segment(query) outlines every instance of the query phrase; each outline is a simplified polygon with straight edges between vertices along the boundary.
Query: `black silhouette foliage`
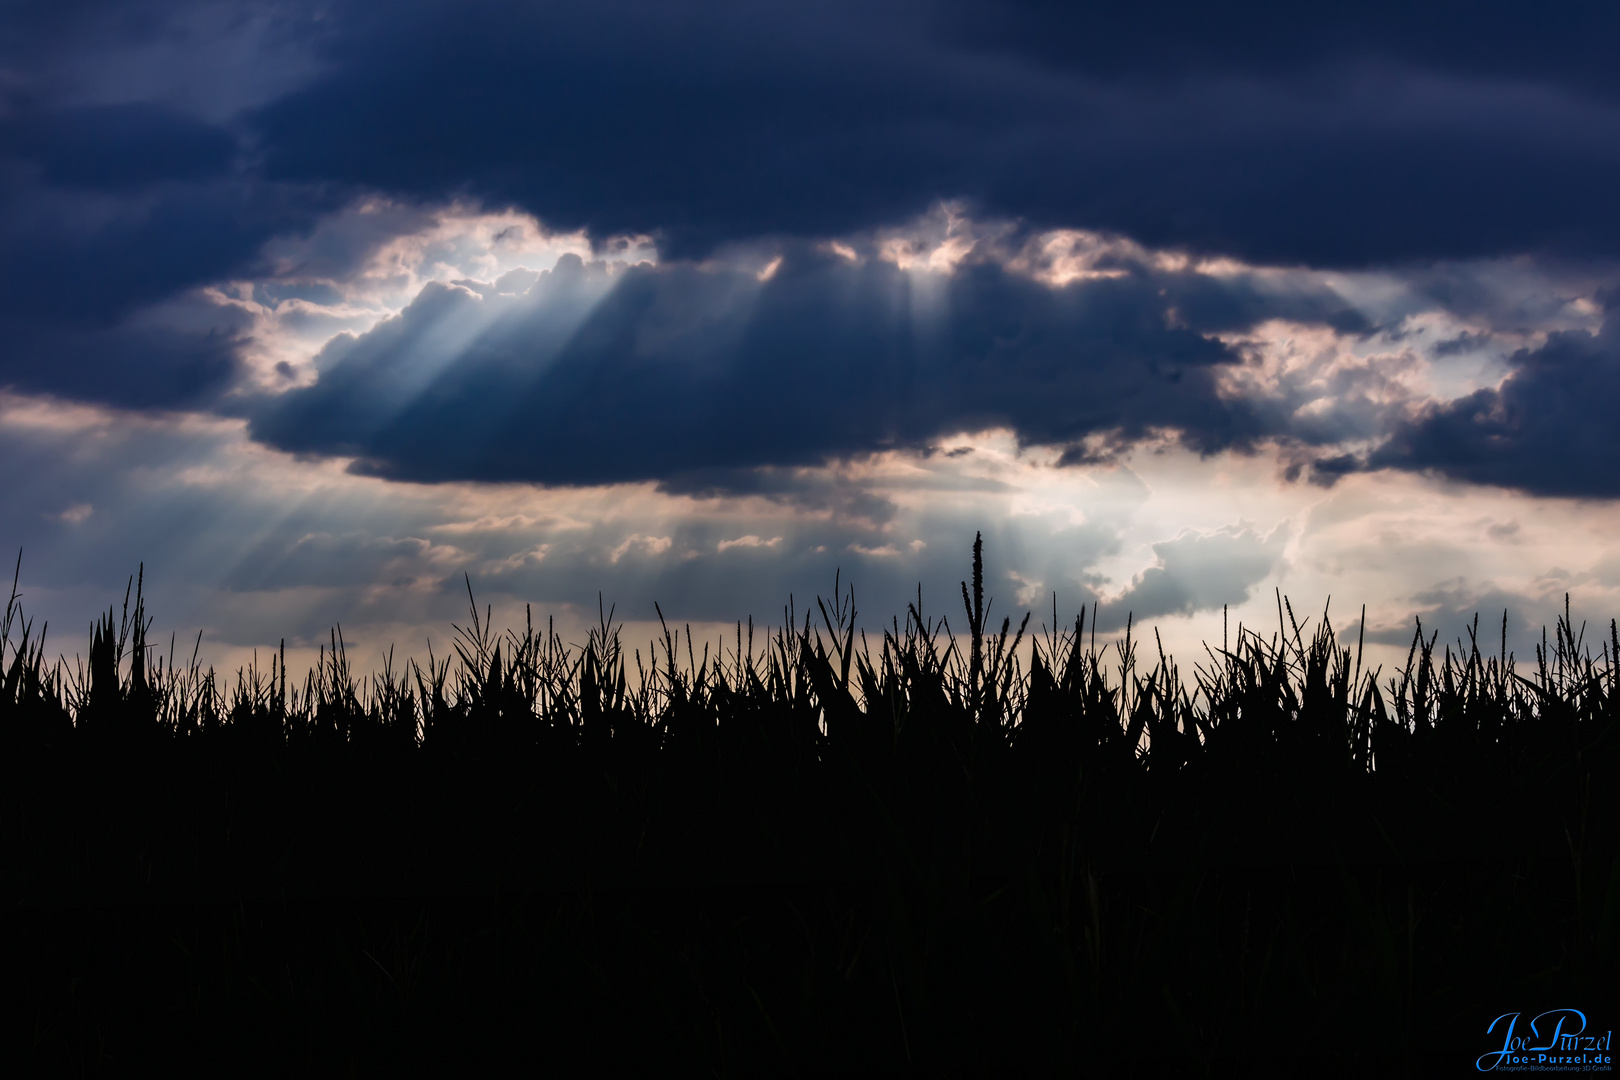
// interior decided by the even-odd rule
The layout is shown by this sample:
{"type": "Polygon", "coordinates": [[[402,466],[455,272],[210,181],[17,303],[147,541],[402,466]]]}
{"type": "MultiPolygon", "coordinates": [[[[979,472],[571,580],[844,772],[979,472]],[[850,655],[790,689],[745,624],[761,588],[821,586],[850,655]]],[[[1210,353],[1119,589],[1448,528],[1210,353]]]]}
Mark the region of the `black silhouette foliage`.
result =
{"type": "Polygon", "coordinates": [[[357,675],[339,631],[303,680],[289,680],[282,653],[225,678],[150,647],[141,589],[93,627],[87,668],[49,662],[13,591],[4,619],[0,727],[6,1020],[42,1069],[91,1072],[149,1060],[289,1072],[323,1068],[475,1070],[517,1053],[561,1071],[655,1068],[738,1074],[845,1069],[1186,1069],[1227,1074],[1278,1066],[1350,1074],[1466,1069],[1492,1016],[1575,1001],[1598,1011],[1613,971],[1620,879],[1614,799],[1620,632],[1594,642],[1564,617],[1527,671],[1473,632],[1450,648],[1419,628],[1403,670],[1385,678],[1322,620],[1302,624],[1281,597],[1274,634],[1241,627],[1189,673],[1135,633],[1101,649],[1084,613],[1068,628],[986,630],[982,539],[976,541],[965,641],[916,603],[876,641],[856,630],[853,592],[839,591],[765,635],[739,623],[733,641],[703,642],[670,627],[647,653],[625,645],[608,609],[582,646],[566,645],[550,623],[497,634],[475,602],[449,656],[357,675]]]}

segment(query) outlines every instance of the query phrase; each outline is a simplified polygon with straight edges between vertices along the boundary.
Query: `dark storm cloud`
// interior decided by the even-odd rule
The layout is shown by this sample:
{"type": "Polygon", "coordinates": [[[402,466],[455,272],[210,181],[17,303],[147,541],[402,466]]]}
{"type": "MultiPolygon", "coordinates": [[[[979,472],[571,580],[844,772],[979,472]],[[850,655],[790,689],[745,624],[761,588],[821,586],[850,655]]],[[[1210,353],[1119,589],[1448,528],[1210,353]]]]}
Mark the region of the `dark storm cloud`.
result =
{"type": "Polygon", "coordinates": [[[215,309],[212,327],[199,329],[146,325],[134,320],[108,328],[41,328],[24,323],[0,324],[0,330],[9,331],[4,358],[0,363],[0,379],[20,390],[62,395],[65,385],[72,397],[137,409],[205,406],[236,374],[245,316],[233,309],[215,309]]]}
{"type": "Polygon", "coordinates": [[[1128,441],[1168,427],[1199,452],[1247,446],[1257,437],[1284,432],[1248,403],[1218,394],[1217,374],[1237,359],[1224,345],[1167,317],[1177,295],[1175,277],[1136,273],[1051,288],[989,260],[964,264],[950,275],[912,275],[883,260],[852,261],[797,247],[786,253],[766,282],[751,272],[677,264],[609,272],[568,255],[524,296],[510,297],[474,283],[427,286],[402,314],[360,337],[339,337],[317,358],[318,382],[262,403],[251,420],[253,437],[289,451],[355,456],[357,471],[406,480],[516,480],[569,484],[657,479],[676,491],[749,490],[772,481],[739,479],[737,469],[799,465],[890,448],[924,449],[933,438],[959,431],[1011,426],[1026,443],[1059,444],[1100,432],[1128,441]]]}
{"type": "MultiPolygon", "coordinates": [[[[657,235],[665,260],[694,260],[736,244],[850,237],[909,220],[940,199],[962,199],[981,219],[1113,231],[1149,245],[1270,263],[1377,267],[1528,252],[1565,257],[1620,255],[1620,79],[1607,53],[1620,17],[1613,5],[1408,5],[1215,8],[1190,2],[1096,7],[993,3],[349,3],[45,4],[0,15],[0,222],[0,385],[157,408],[208,401],[236,374],[236,331],[156,333],[142,314],[208,282],[253,275],[268,242],[306,232],[320,212],[381,191],[414,208],[458,198],[531,212],[553,228],[657,235]]],[[[714,310],[723,276],[682,267],[632,273],[543,363],[531,350],[536,312],[516,312],[443,371],[400,373],[410,327],[455,321],[469,294],[426,295],[392,327],[328,351],[319,385],[257,414],[254,430],[277,446],[358,455],[378,474],[419,479],[520,478],[564,482],[693,476],[924,442],[949,428],[1006,422],[1032,442],[1175,427],[1200,451],[1238,445],[1289,428],[1279,412],[1214,396],[1211,372],[1231,357],[1202,336],[1281,317],[1364,333],[1368,319],[1327,293],[1275,295],[1184,274],[1161,303],[1140,276],[1053,293],[986,264],[962,269],[951,283],[943,338],[895,322],[905,284],[894,271],[819,263],[800,251],[726,329],[684,326],[654,348],[644,337],[670,307],[714,310]]],[[[1466,401],[1413,427],[1381,461],[1472,474],[1421,437],[1451,421],[1475,433],[1496,422],[1466,401]]],[[[1316,443],[1368,435],[1364,418],[1292,436],[1316,443]]],[[[1311,473],[1325,482],[1361,460],[1338,457],[1311,473]]]]}
{"type": "Polygon", "coordinates": [[[1371,319],[1319,281],[1296,275],[1287,284],[1265,290],[1252,276],[1222,278],[1210,275],[1184,273],[1165,276],[1162,285],[1177,322],[1204,334],[1247,331],[1262,321],[1277,320],[1323,325],[1346,334],[1365,334],[1376,328],[1371,319]]]}
{"type": "Polygon", "coordinates": [[[237,186],[178,184],[127,196],[52,191],[18,184],[6,189],[0,219],[0,317],[40,324],[104,325],[189,288],[215,281],[242,266],[270,236],[308,221],[307,208],[289,204],[279,193],[237,186]]]}
{"type": "Polygon", "coordinates": [[[310,218],[307,201],[256,185],[210,182],[161,182],[124,193],[50,189],[26,180],[13,183],[0,202],[0,334],[7,344],[0,352],[0,386],[140,408],[204,406],[233,380],[246,326],[240,312],[186,301],[185,294],[243,267],[270,236],[310,218]],[[165,313],[178,305],[191,310],[178,326],[165,313]]]}
{"type": "Polygon", "coordinates": [[[28,117],[22,124],[26,138],[0,131],[0,334],[8,344],[0,353],[0,385],[145,408],[202,403],[228,383],[236,368],[235,330],[230,313],[219,312],[201,333],[152,331],[153,309],[174,303],[190,291],[246,270],[269,238],[307,225],[326,204],[320,194],[271,185],[227,171],[235,144],[213,129],[146,108],[95,110],[93,116],[52,126],[58,118],[28,117]]]}
{"type": "MultiPolygon", "coordinates": [[[[260,247],[271,237],[311,222],[322,201],[308,194],[240,181],[158,181],[125,192],[45,186],[14,174],[0,177],[0,331],[8,345],[0,354],[0,384],[73,398],[147,407],[203,404],[228,383],[236,368],[234,330],[158,333],[140,328],[153,320],[152,310],[177,301],[190,291],[241,271],[257,260],[260,247]]],[[[231,314],[221,312],[213,321],[231,325],[231,314]]]]}
{"type": "Polygon", "coordinates": [[[164,108],[145,104],[126,104],[31,113],[0,119],[0,145],[11,160],[36,167],[47,184],[100,190],[130,190],[163,180],[192,180],[223,173],[237,150],[235,138],[222,129],[164,108]]]}
{"type": "Polygon", "coordinates": [[[1403,426],[1371,456],[1370,466],[1431,471],[1455,479],[1522,490],[1533,494],[1585,497],[1620,496],[1620,428],[1615,419],[1616,402],[1620,402],[1620,306],[1612,297],[1600,332],[1570,331],[1551,334],[1543,348],[1520,351],[1511,358],[1512,372],[1499,388],[1479,390],[1463,398],[1431,406],[1403,426]]]}
{"type": "Polygon", "coordinates": [[[1206,71],[1284,72],[1305,69],[1348,55],[1369,55],[1430,65],[1442,71],[1489,73],[1516,79],[1557,79],[1599,93],[1612,93],[1617,83],[1610,47],[1600,32],[1617,24],[1615,9],[1599,0],[1542,6],[1533,12],[1516,3],[1444,0],[1417,6],[1393,0],[1297,5],[1265,4],[1214,6],[1190,0],[1151,0],[1129,5],[1051,3],[1046,0],[1009,0],[1003,3],[947,2],[939,7],[941,28],[952,41],[986,52],[1014,52],[1057,68],[1120,74],[1151,67],[1206,71]]]}
{"type": "Polygon", "coordinates": [[[1265,262],[1359,265],[1537,249],[1613,252],[1620,248],[1620,217],[1607,195],[1620,167],[1619,83],[1598,44],[1615,33],[1613,7],[1397,6],[1302,12],[1180,4],[1083,9],[1066,15],[1044,5],[964,4],[771,5],[619,3],[583,5],[413,4],[339,7],[327,42],[328,74],[261,111],[256,126],[272,175],[308,181],[339,181],[427,198],[467,192],[497,203],[514,202],[559,225],[661,233],[668,255],[757,234],[834,235],[904,218],[937,198],[969,198],[986,213],[1044,224],[1114,229],[1154,245],[1185,245],[1265,262]]]}
{"type": "Polygon", "coordinates": [[[163,408],[202,403],[228,383],[235,370],[236,329],[154,330],[152,308],[171,304],[193,289],[245,271],[269,238],[305,227],[332,202],[312,189],[265,183],[252,164],[253,148],[221,113],[266,99],[238,86],[275,80],[253,63],[267,5],[202,3],[74,3],[8,7],[0,17],[0,339],[0,386],[134,406],[163,408]]]}

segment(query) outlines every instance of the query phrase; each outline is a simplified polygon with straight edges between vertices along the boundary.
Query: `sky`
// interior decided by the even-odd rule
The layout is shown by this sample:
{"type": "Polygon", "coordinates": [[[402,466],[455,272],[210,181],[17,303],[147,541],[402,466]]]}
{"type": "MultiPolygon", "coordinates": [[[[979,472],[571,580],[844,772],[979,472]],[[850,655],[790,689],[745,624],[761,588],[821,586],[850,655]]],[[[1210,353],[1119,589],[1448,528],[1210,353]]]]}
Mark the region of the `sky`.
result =
{"type": "Polygon", "coordinates": [[[1381,663],[1403,657],[1417,621],[1453,641],[1479,619],[1481,643],[1526,653],[1565,603],[1597,627],[1620,609],[1620,68],[1611,62],[1620,16],[1614,4],[1109,4],[838,2],[77,2],[0,5],[0,554],[20,558],[23,605],[70,659],[140,567],[158,636],[228,667],[281,641],[305,661],[339,624],[356,664],[446,648],[471,592],[506,626],[531,609],[577,637],[606,604],[640,636],[664,617],[714,634],[748,617],[767,627],[852,584],[861,624],[875,631],[914,602],[962,627],[959,585],[982,531],[992,615],[1068,624],[1084,608],[1106,641],[1132,620],[1189,662],[1240,624],[1271,632],[1279,602],[1363,638],[1381,663]]]}

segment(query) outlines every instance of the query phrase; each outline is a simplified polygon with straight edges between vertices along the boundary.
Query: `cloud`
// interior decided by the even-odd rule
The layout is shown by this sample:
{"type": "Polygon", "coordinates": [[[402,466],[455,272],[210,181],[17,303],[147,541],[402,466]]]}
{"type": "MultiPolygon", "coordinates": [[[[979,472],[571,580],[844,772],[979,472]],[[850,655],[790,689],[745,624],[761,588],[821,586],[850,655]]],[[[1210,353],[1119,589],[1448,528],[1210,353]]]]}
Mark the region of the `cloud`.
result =
{"type": "MultiPolygon", "coordinates": [[[[695,469],[660,479],[657,486],[660,492],[703,499],[756,498],[805,512],[824,514],[845,525],[881,528],[893,519],[900,508],[889,494],[874,490],[846,467],[842,468],[790,468],[769,465],[695,469]]],[[[971,478],[943,477],[942,483],[978,490],[996,486],[996,482],[971,478]]]]}
{"type": "Polygon", "coordinates": [[[1124,626],[1128,615],[1140,621],[1167,615],[1191,615],[1229,605],[1236,606],[1246,602],[1253,587],[1273,572],[1281,558],[1286,537],[1281,527],[1262,537],[1250,525],[1237,525],[1206,533],[1187,531],[1174,539],[1152,544],[1158,564],[1139,573],[1118,597],[1100,606],[1097,615],[1099,629],[1108,630],[1124,626]]]}
{"type": "MultiPolygon", "coordinates": [[[[1528,400],[1537,392],[1568,403],[1540,437],[1556,455],[1608,428],[1571,412],[1601,399],[1614,351],[1598,305],[1571,289],[1605,295],[1602,276],[1540,273],[1488,264],[1352,277],[1196,260],[1115,237],[1069,230],[1040,233],[973,220],[948,203],[920,220],[829,244],[779,243],[736,247],[704,262],[588,258],[585,238],[541,231],[530,219],[389,209],[406,234],[366,233],[358,253],[337,260],[349,277],[322,278],[337,295],[382,288],[405,306],[367,331],[339,334],[301,368],[307,385],[244,402],[255,439],[294,453],[350,457],[353,472],[412,482],[512,481],[567,485],[654,481],[663,492],[703,498],[755,496],[879,527],[894,517],[895,499],[820,465],[898,449],[929,455],[959,432],[1007,427],[1026,445],[1059,446],[1065,466],[1110,461],[1136,444],[1174,442],[1203,454],[1279,447],[1286,477],[1326,486],[1365,468],[1431,469],[1476,482],[1565,494],[1609,494],[1601,475],[1566,466],[1557,481],[1517,475],[1544,407],[1528,400]],[[513,230],[525,231],[538,269],[490,253],[513,230]],[[1461,314],[1445,308],[1433,293],[1459,294],[1461,314]],[[1572,370],[1591,386],[1567,394],[1572,370]],[[946,270],[923,269],[948,250],[946,270]]],[[[997,484],[988,476],[929,474],[932,487],[997,484]]]]}
{"type": "Polygon", "coordinates": [[[327,532],[307,533],[285,547],[273,539],[248,550],[224,584],[235,591],[257,591],[292,586],[336,587],[374,581],[396,587],[436,588],[468,563],[472,556],[458,548],[414,537],[388,537],[357,531],[334,535],[327,532]]]}
{"type": "Polygon", "coordinates": [[[1369,466],[1429,471],[1454,479],[1521,490],[1532,494],[1611,498],[1620,495],[1620,430],[1614,422],[1614,403],[1620,399],[1620,319],[1612,302],[1600,331],[1563,331],[1552,334],[1541,348],[1521,350],[1511,358],[1511,373],[1499,387],[1482,389],[1459,399],[1429,405],[1403,425],[1370,456],[1369,466]]]}
{"type": "MultiPolygon", "coordinates": [[[[799,486],[790,469],[896,447],[924,450],[935,438],[966,430],[1011,426],[1026,443],[1063,443],[1105,430],[1126,441],[1166,428],[1200,451],[1220,450],[1286,431],[1286,417],[1267,424],[1246,400],[1221,393],[1219,372],[1239,362],[1238,353],[1171,316],[1181,291],[1207,291],[1207,285],[1130,264],[1118,275],[1053,288],[991,255],[964,261],[949,273],[911,273],[877,256],[851,261],[812,247],[789,245],[776,255],[778,271],[762,282],[750,263],[670,263],[618,269],[568,255],[515,296],[473,282],[429,283],[401,314],[363,335],[338,337],[316,358],[317,382],[261,401],[252,412],[253,437],[288,451],[352,456],[356,471],[405,481],[518,480],[558,485],[657,480],[670,491],[779,493],[799,486]],[[741,475],[768,466],[785,472],[741,475]]],[[[847,508],[878,521],[884,510],[847,508]]]]}
{"type": "MultiPolygon", "coordinates": [[[[538,217],[570,237],[657,236],[666,259],[701,261],[730,246],[803,240],[854,265],[862,257],[848,238],[881,233],[942,199],[960,199],[983,220],[1085,241],[1050,253],[1050,283],[1122,276],[1120,235],[1155,249],[1280,266],[1420,266],[1440,257],[1613,255],[1620,247],[1620,218],[1605,186],[1620,158],[1620,84],[1593,44],[1616,17],[1604,8],[1538,18],[1469,9],[1466,42],[1446,31],[1445,17],[1393,7],[1372,21],[1329,13],[1222,12],[1177,3],[1078,18],[1040,5],[887,3],[752,7],[701,1],[580,5],[299,3],[132,4],[124,17],[87,4],[54,5],[62,14],[7,11],[0,42],[0,331],[29,355],[0,365],[0,382],[70,397],[164,408],[204,403],[242,374],[231,343],[76,341],[203,287],[255,276],[293,248],[309,259],[306,278],[342,276],[361,239],[312,235],[324,213],[357,203],[391,207],[372,221],[383,232],[420,208],[458,201],[538,217]],[[161,374],[135,396],[116,358],[133,350],[161,374]]],[[[1170,310],[1200,333],[1240,331],[1265,318],[1326,322],[1344,334],[1366,330],[1355,308],[1330,295],[1227,288],[1208,275],[1185,275],[1170,310]]],[[[972,240],[959,235],[899,261],[938,270],[970,258],[972,240]]],[[[789,252],[746,269],[756,286],[773,286],[803,258],[789,252]]]]}
{"type": "MultiPolygon", "coordinates": [[[[1087,603],[1114,579],[1107,620],[1206,611],[1246,596],[1280,565],[1280,503],[1376,484],[1408,492],[1420,518],[1444,488],[1410,472],[1547,494],[1612,498],[1618,346],[1598,303],[1620,251],[1620,69],[1612,63],[1613,7],[1220,8],[1176,1],[1102,10],[988,2],[738,5],[725,0],[543,4],[264,0],[107,4],[12,5],[0,18],[0,435],[19,480],[0,496],[15,535],[57,587],[123,572],[128,562],[226,598],[244,640],[276,610],[301,634],[363,610],[444,614],[461,606],[459,573],[507,594],[591,606],[596,589],[722,619],[853,570],[887,615],[922,581],[952,610],[973,533],[983,527],[1010,599],[1087,603]],[[1152,458],[1212,469],[1171,499],[1125,467],[1152,458]],[[1226,473],[1266,525],[1231,528],[1226,473]],[[1278,488],[1272,472],[1336,489],[1278,488]]],[[[1515,567],[1566,543],[1534,504],[1514,508],[1414,567],[1410,531],[1365,556],[1412,598],[1413,582],[1460,572],[1512,593],[1515,567]],[[1489,545],[1504,561],[1454,568],[1455,551],[1489,545]]],[[[1452,613],[1497,587],[1461,585],[1414,601],[1452,613]]]]}
{"type": "MultiPolygon", "coordinates": [[[[61,397],[160,409],[207,402],[229,385],[237,373],[244,320],[200,299],[200,289],[220,279],[243,271],[272,235],[312,222],[323,204],[318,196],[219,178],[164,179],[134,190],[89,191],[78,187],[50,187],[0,162],[0,332],[8,346],[0,352],[0,385],[46,392],[61,397]]],[[[122,163],[104,163],[111,176],[123,175],[122,163]]]]}
{"type": "Polygon", "coordinates": [[[775,536],[766,541],[753,534],[748,534],[735,539],[718,541],[717,551],[722,552],[732,548],[772,548],[778,546],[783,540],[783,536],[775,536]]]}
{"type": "Polygon", "coordinates": [[[88,0],[62,0],[48,5],[10,7],[5,13],[4,45],[0,47],[12,104],[24,104],[44,98],[82,109],[139,105],[173,110],[207,123],[223,123],[302,84],[319,69],[323,3],[286,0],[129,0],[114,7],[88,0]]]}
{"type": "Polygon", "coordinates": [[[652,620],[654,599],[671,619],[723,623],[748,615],[775,624],[790,593],[798,604],[852,580],[869,634],[915,599],[921,581],[926,613],[957,618],[974,532],[985,533],[994,620],[1034,606],[1037,625],[1050,621],[1054,591],[1062,626],[1094,599],[1103,600],[1101,635],[1121,629],[1127,611],[1162,622],[1167,648],[1195,656],[1199,637],[1219,634],[1219,604],[1233,603],[1232,625],[1274,626],[1269,572],[1302,606],[1316,608],[1331,591],[1340,616],[1369,600],[1369,645],[1404,654],[1414,609],[1448,641],[1476,609],[1495,634],[1492,588],[1516,596],[1512,648],[1528,657],[1528,637],[1571,590],[1577,611],[1608,620],[1620,575],[1609,550],[1615,507],[1546,502],[1511,493],[1467,491],[1391,471],[1355,476],[1328,495],[1276,486],[1268,456],[1200,458],[1183,450],[1136,451],[1129,463],[1054,470],[1055,451],[1020,453],[1010,432],[977,433],[950,445],[973,445],[973,455],[891,453],[796,475],[837,477],[895,506],[887,523],[854,522],[759,495],[703,497],[660,492],[651,484],[539,489],[530,485],[404,485],[346,473],[338,462],[292,458],[249,441],[240,422],[159,416],[0,395],[0,445],[20,479],[0,494],[7,543],[21,547],[28,608],[51,622],[54,645],[71,656],[97,606],[109,602],[142,561],[163,633],[207,630],[203,644],[321,641],[334,620],[356,641],[420,652],[426,633],[437,644],[465,611],[464,571],[481,602],[494,601],[498,621],[522,618],[522,602],[534,602],[536,615],[594,617],[598,589],[628,618],[652,620]],[[1342,506],[1336,530],[1304,518],[1287,566],[1270,560],[1291,516],[1322,499],[1342,506]],[[1433,582],[1466,573],[1454,599],[1435,599],[1433,582]],[[1491,525],[1519,522],[1511,548],[1489,537],[1491,525]],[[1234,495],[1262,525],[1230,525],[1234,495]],[[1554,563],[1571,568],[1565,579],[1527,580],[1554,563]],[[762,547],[720,551],[721,542],[759,537],[762,547]],[[60,515],[77,504],[95,507],[76,525],[60,515]],[[996,479],[1001,485],[952,485],[972,477],[996,479]]]}
{"type": "Polygon", "coordinates": [[[1065,16],[1043,5],[889,3],[746,7],[724,3],[578,5],[335,5],[326,22],[325,73],[254,114],[270,177],[306,183],[333,182],[432,199],[462,192],[599,234],[658,231],[670,257],[702,256],[718,244],[764,235],[835,237],[898,219],[943,196],[972,199],[987,216],[1118,231],[1155,245],[1181,245],[1267,263],[1347,266],[1528,251],[1614,252],[1620,233],[1606,185],[1620,159],[1616,80],[1590,43],[1613,29],[1614,13],[1589,7],[1562,22],[1460,9],[1447,17],[1391,6],[1372,19],[1223,10],[1218,18],[1192,4],[1142,5],[1128,13],[1065,16]],[[1447,18],[1468,22],[1467,45],[1452,31],[1447,18]]]}
{"type": "Polygon", "coordinates": [[[615,564],[627,555],[638,551],[647,556],[656,556],[664,554],[671,548],[673,541],[669,536],[646,536],[633,533],[609,553],[609,562],[615,564]]]}
{"type": "Polygon", "coordinates": [[[52,14],[10,8],[0,18],[0,260],[0,384],[70,398],[163,409],[206,402],[233,379],[237,357],[231,333],[154,328],[163,308],[185,303],[197,290],[246,269],[267,239],[305,228],[346,194],[265,182],[253,162],[251,138],[238,121],[241,108],[266,103],[315,70],[284,24],[292,13],[287,5],[237,5],[213,2],[137,3],[118,7],[75,3],[51,5],[52,14]]]}
{"type": "Polygon", "coordinates": [[[225,173],[237,151],[236,139],[226,130],[174,111],[149,104],[125,104],[41,112],[25,112],[0,119],[0,146],[7,147],[7,157],[36,167],[45,183],[62,187],[118,191],[144,187],[165,180],[197,180],[225,173]]]}
{"type": "Polygon", "coordinates": [[[167,408],[208,405],[232,383],[239,370],[239,351],[247,341],[251,322],[242,312],[190,297],[187,302],[174,303],[136,313],[109,326],[81,325],[43,325],[0,320],[0,332],[10,331],[6,349],[0,353],[0,385],[85,401],[96,401],[133,408],[167,408]]]}
{"type": "MultiPolygon", "coordinates": [[[[1465,654],[1475,640],[1482,655],[1498,655],[1504,647],[1524,664],[1532,663],[1542,627],[1551,625],[1563,613],[1562,596],[1570,587],[1567,573],[1560,578],[1545,576],[1525,587],[1513,588],[1456,576],[1415,592],[1405,601],[1408,614],[1402,623],[1370,621],[1364,636],[1366,642],[1394,646],[1404,650],[1412,645],[1419,624],[1426,640],[1438,634],[1437,652],[1449,647],[1455,654],[1460,641],[1465,654]]],[[[1362,636],[1358,619],[1340,634],[1344,641],[1362,636]]],[[[1577,628],[1588,613],[1578,607],[1574,611],[1577,628]]],[[[1595,619],[1598,625],[1606,624],[1607,619],[1595,619]]]]}

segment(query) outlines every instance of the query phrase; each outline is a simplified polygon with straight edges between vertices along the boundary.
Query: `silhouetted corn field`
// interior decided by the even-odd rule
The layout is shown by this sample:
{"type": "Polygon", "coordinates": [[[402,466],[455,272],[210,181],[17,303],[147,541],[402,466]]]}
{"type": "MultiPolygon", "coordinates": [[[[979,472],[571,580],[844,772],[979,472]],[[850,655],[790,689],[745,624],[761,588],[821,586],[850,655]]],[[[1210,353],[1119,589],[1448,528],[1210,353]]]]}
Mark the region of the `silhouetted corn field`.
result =
{"type": "Polygon", "coordinates": [[[1358,647],[1280,602],[1277,631],[1242,630],[1187,671],[1134,635],[1100,650],[1084,617],[1062,630],[987,625],[978,544],[960,634],[916,604],[877,638],[859,632],[849,592],[770,633],[705,643],[672,629],[646,653],[627,647],[607,615],[582,647],[566,646],[550,626],[496,634],[474,604],[451,655],[356,673],[338,633],[303,679],[289,678],[282,657],[225,678],[152,647],[139,586],[94,627],[85,664],[51,659],[12,595],[3,626],[3,941],[9,1046],[45,1068],[89,1072],[192,1063],[277,1074],[346,1070],[478,1072],[517,1051],[536,1069],[577,1073],[635,1067],[731,1075],[831,1069],[1248,1073],[1271,1064],[1348,1073],[1471,1069],[1499,1013],[1611,1003],[1620,879],[1614,794],[1620,636],[1590,642],[1564,618],[1529,667],[1474,635],[1447,648],[1419,629],[1405,667],[1392,676],[1363,668],[1358,647]]]}

